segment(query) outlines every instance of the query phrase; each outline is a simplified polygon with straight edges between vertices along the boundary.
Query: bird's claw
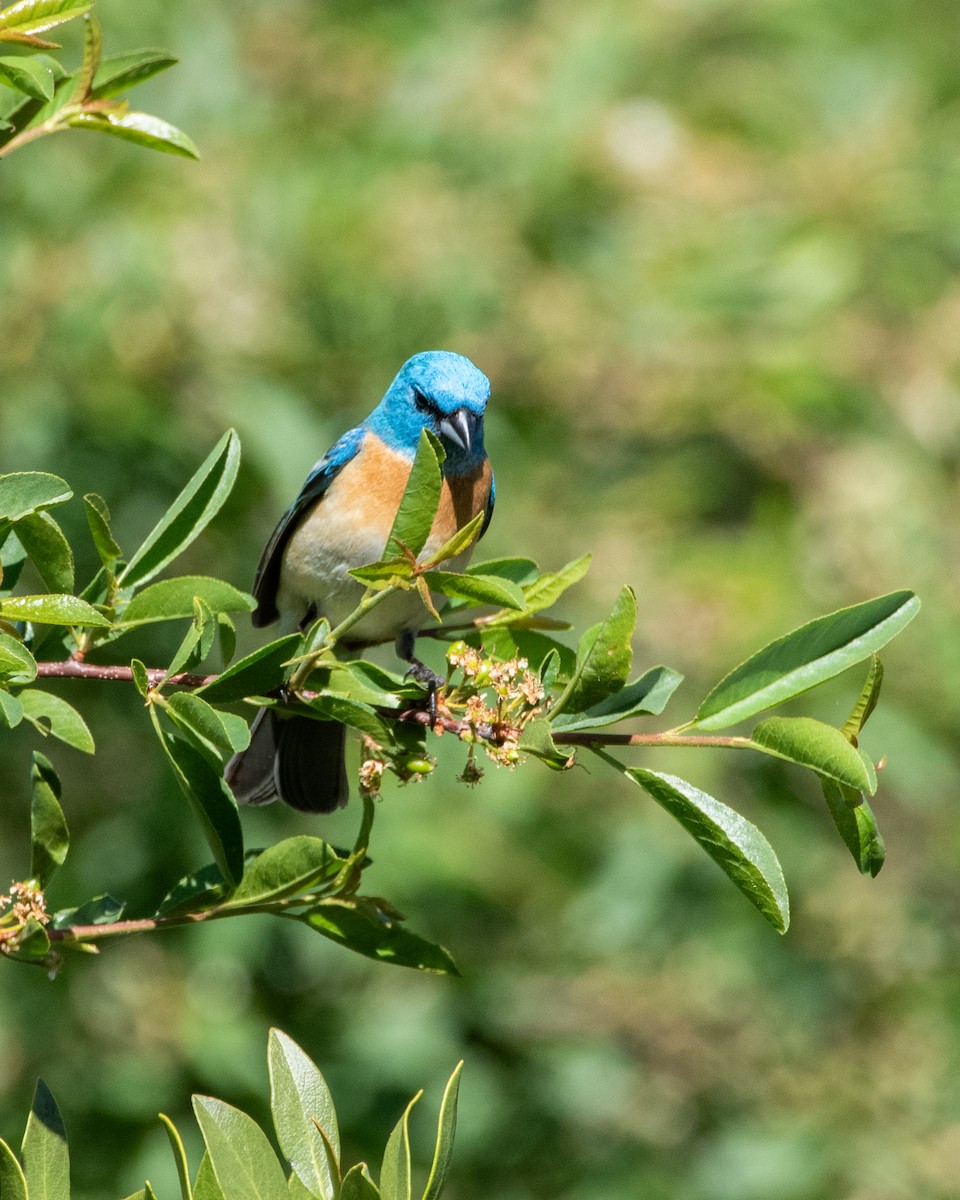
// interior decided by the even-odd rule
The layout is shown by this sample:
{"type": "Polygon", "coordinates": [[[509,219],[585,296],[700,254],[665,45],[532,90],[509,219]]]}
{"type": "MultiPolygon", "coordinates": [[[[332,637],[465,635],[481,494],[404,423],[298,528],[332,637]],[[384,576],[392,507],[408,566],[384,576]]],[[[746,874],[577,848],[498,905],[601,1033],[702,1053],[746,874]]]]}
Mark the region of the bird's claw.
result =
{"type": "Polygon", "coordinates": [[[437,714],[437,693],[445,684],[444,678],[438,675],[423,663],[418,660],[414,660],[405,675],[405,679],[411,679],[425,688],[427,692],[428,711],[432,722],[436,720],[437,714]]]}

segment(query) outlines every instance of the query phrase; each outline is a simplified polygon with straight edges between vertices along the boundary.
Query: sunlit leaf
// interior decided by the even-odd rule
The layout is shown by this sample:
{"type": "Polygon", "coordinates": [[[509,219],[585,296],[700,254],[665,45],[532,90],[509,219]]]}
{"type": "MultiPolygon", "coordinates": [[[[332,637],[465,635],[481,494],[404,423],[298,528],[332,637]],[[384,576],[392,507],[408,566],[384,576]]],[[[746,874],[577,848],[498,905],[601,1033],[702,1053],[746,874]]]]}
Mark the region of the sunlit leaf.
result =
{"type": "Polygon", "coordinates": [[[20,642],[10,635],[0,631],[0,679],[10,683],[27,683],[33,681],[37,674],[37,665],[30,651],[20,642]]]}
{"type": "Polygon", "coordinates": [[[871,795],[876,791],[876,777],[872,767],[868,767],[863,758],[838,729],[810,718],[785,718],[773,717],[761,722],[753,731],[750,742],[765,753],[808,767],[824,777],[871,795]]]}
{"type": "Polygon", "coordinates": [[[96,99],[104,99],[113,97],[175,65],[179,59],[165,51],[153,49],[144,49],[110,56],[103,58],[93,80],[91,96],[96,99]]]}
{"type": "Polygon", "coordinates": [[[457,1119],[457,1109],[460,1079],[463,1066],[462,1060],[456,1066],[445,1088],[441,1103],[434,1156],[426,1188],[422,1200],[437,1200],[445,1184],[452,1158],[457,1119]]]}
{"type": "Polygon", "coordinates": [[[431,570],[425,573],[424,578],[430,589],[444,595],[468,601],[472,604],[491,605],[519,610],[524,608],[524,599],[521,589],[512,582],[493,576],[470,575],[431,570]]]}
{"type": "Polygon", "coordinates": [[[70,1194],[69,1175],[69,1155],[66,1132],[58,1106],[46,1084],[42,1079],[37,1082],[21,1148],[21,1160],[30,1200],[67,1200],[70,1194]]]}
{"type": "Polygon", "coordinates": [[[153,577],[195,540],[220,509],[233,487],[240,460],[240,443],[235,431],[229,430],[220,440],[134,555],[119,577],[121,586],[144,583],[153,577]]]}
{"type": "Polygon", "coordinates": [[[277,1139],[284,1155],[301,1181],[314,1196],[334,1198],[335,1184],[323,1138],[317,1127],[321,1127],[338,1163],[340,1154],[339,1130],[333,1100],[323,1076],[309,1057],[291,1038],[277,1029],[271,1029],[268,1044],[268,1059],[271,1093],[271,1108],[277,1139]]]}
{"type": "Polygon", "coordinates": [[[401,1118],[391,1133],[385,1148],[381,1167],[379,1184],[382,1200],[411,1200],[412,1193],[410,1143],[409,1139],[409,1118],[411,1111],[422,1095],[422,1091],[416,1094],[407,1106],[401,1118]]]}
{"type": "Polygon", "coordinates": [[[619,691],[614,692],[595,705],[581,712],[566,711],[558,715],[552,724],[556,733],[598,728],[641,715],[657,715],[661,713],[683,679],[679,673],[665,666],[659,666],[650,669],[642,676],[619,691]]]}
{"type": "Polygon", "coordinates": [[[399,553],[405,545],[415,556],[419,554],[427,541],[440,500],[442,481],[441,469],[445,453],[438,439],[425,428],[421,433],[420,440],[409,478],[384,550],[383,559],[399,553]]]}
{"type": "Polygon", "coordinates": [[[813,688],[869,657],[900,632],[917,614],[921,602],[911,591],[899,591],[816,619],[770,644],[729,673],[705,698],[696,714],[696,728],[707,731],[722,729],[813,688]]]}
{"type": "Polygon", "coordinates": [[[607,696],[622,689],[627,679],[632,661],[631,639],[637,616],[636,598],[631,588],[623,587],[610,615],[605,621],[587,631],[581,638],[577,655],[577,665],[568,685],[551,710],[555,716],[566,710],[580,712],[602,702],[607,696]]]}
{"type": "MultiPolygon", "coordinates": [[[[70,499],[73,493],[65,481],[57,476],[40,472],[23,472],[0,476],[0,518],[18,520],[27,515],[59,505],[70,499]]],[[[0,25],[4,14],[0,13],[0,25]]]]}
{"type": "Polygon", "coordinates": [[[27,688],[17,695],[25,715],[37,728],[86,753],[93,754],[95,750],[94,740],[86,723],[78,711],[59,696],[37,689],[27,688]]]}
{"type": "Polygon", "coordinates": [[[300,642],[299,634],[292,634],[264,646],[234,663],[215,680],[198,690],[197,694],[212,702],[225,703],[254,695],[265,695],[281,685],[285,681],[286,672],[285,665],[296,652],[300,642]]]}
{"type": "Polygon", "coordinates": [[[99,112],[83,112],[70,115],[67,122],[72,127],[107,134],[147,148],[183,157],[199,159],[199,151],[190,137],[179,129],[160,118],[142,112],[128,111],[121,113],[99,112]]]}
{"type": "Polygon", "coordinates": [[[319,902],[316,907],[299,919],[325,936],[345,947],[375,960],[442,974],[459,974],[453,960],[445,949],[407,931],[397,919],[389,917],[367,901],[359,900],[326,899],[319,902]]]}
{"type": "Polygon", "coordinates": [[[178,1178],[181,1191],[181,1200],[192,1200],[192,1190],[190,1182],[188,1161],[182,1139],[173,1121],[163,1113],[159,1113],[158,1118],[164,1127],[177,1165],[178,1178]]]}
{"type": "Polygon", "coordinates": [[[883,678],[883,668],[880,660],[875,654],[871,660],[869,671],[861,692],[841,732],[848,740],[855,742],[859,734],[874,710],[878,701],[883,678]]]}
{"type": "Polygon", "coordinates": [[[218,1185],[228,1200],[287,1200],[286,1180],[276,1155],[262,1130],[247,1114],[213,1097],[194,1095],[193,1107],[218,1185]]]}
{"type": "Polygon", "coordinates": [[[103,894],[92,899],[79,906],[58,911],[54,916],[52,924],[54,929],[60,930],[78,926],[112,924],[121,919],[125,909],[124,902],[118,901],[108,894],[103,894]]]}
{"type": "Polygon", "coordinates": [[[110,621],[88,603],[78,597],[66,594],[51,593],[41,595],[19,596],[8,596],[0,599],[0,618],[10,621],[23,621],[39,624],[85,627],[110,627],[110,621]]]}
{"type": "Polygon", "coordinates": [[[20,519],[15,523],[16,534],[38,571],[47,587],[53,592],[72,593],[74,588],[74,562],[72,550],[58,523],[47,512],[37,512],[20,519]]]}
{"type": "Polygon", "coordinates": [[[352,1167],[343,1177],[340,1188],[337,1194],[337,1200],[379,1200],[380,1194],[369,1175],[366,1164],[360,1163],[352,1167]]]}
{"type": "Polygon", "coordinates": [[[19,1162],[14,1153],[7,1143],[0,1138],[0,1197],[4,1200],[28,1200],[26,1180],[19,1162]]]}
{"type": "Polygon", "coordinates": [[[122,551],[112,535],[109,510],[103,498],[95,493],[87,493],[84,498],[87,519],[90,532],[102,564],[112,571],[122,556],[122,551]]]}
{"type": "Polygon", "coordinates": [[[183,576],[155,583],[136,594],[121,614],[117,622],[118,627],[127,628],[152,622],[187,618],[194,616],[194,600],[201,598],[212,612],[251,612],[255,604],[253,597],[218,579],[202,576],[183,576]]]}
{"type": "Polygon", "coordinates": [[[861,873],[873,877],[878,874],[885,860],[885,845],[872,810],[867,802],[855,791],[824,777],[821,781],[825,799],[840,836],[850,851],[861,873]]]}
{"type": "Polygon", "coordinates": [[[45,101],[52,98],[54,89],[54,77],[49,68],[41,62],[25,57],[0,57],[0,80],[20,92],[33,98],[45,101]]]}
{"type": "Polygon", "coordinates": [[[0,689],[0,727],[10,729],[14,728],[23,720],[23,709],[18,699],[8,692],[0,689]]]}
{"type": "Polygon", "coordinates": [[[316,837],[301,835],[286,839],[266,849],[246,866],[241,882],[227,903],[228,908],[261,904],[305,891],[322,881],[334,878],[345,863],[331,847],[316,837]]]}
{"type": "Polygon", "coordinates": [[[232,714],[219,712],[199,695],[186,691],[173,694],[167,702],[167,714],[179,727],[215,753],[227,757],[246,748],[250,742],[249,728],[243,719],[232,714]]]}

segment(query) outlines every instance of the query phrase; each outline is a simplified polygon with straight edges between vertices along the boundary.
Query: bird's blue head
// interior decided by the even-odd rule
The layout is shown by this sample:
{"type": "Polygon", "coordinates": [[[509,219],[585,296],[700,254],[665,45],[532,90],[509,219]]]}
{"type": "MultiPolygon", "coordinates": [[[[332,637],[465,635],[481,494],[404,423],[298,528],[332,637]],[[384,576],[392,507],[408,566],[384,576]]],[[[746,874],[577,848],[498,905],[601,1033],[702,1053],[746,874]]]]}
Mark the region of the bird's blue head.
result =
{"type": "Polygon", "coordinates": [[[447,455],[444,470],[455,474],[469,470],[482,462],[485,457],[483,438],[483,417],[490,390],[489,379],[464,356],[446,351],[427,351],[415,355],[403,365],[379,404],[363,424],[391,447],[411,457],[415,454],[422,430],[426,428],[440,438],[447,455]]]}

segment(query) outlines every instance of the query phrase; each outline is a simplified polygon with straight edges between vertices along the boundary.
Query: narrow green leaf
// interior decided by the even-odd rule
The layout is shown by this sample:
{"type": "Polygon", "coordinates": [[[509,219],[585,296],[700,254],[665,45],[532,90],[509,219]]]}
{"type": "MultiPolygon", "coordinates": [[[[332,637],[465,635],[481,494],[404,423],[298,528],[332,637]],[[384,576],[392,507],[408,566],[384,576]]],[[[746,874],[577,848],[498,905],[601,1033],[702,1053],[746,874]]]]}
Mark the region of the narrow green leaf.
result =
{"type": "Polygon", "coordinates": [[[599,703],[581,712],[566,711],[558,715],[553,724],[556,733],[577,731],[598,728],[641,715],[660,715],[684,677],[680,673],[664,666],[658,666],[650,669],[642,676],[619,691],[612,693],[599,703]]]}
{"type": "Polygon", "coordinates": [[[29,1200],[69,1200],[69,1156],[66,1132],[57,1103],[41,1078],[36,1085],[31,1111],[28,1118],[20,1154],[29,1200]]]}
{"type": "Polygon", "coordinates": [[[411,1111],[422,1095],[421,1090],[411,1099],[402,1116],[391,1133],[384,1152],[380,1174],[380,1191],[382,1200],[412,1200],[411,1159],[409,1137],[409,1118],[411,1111]]]}
{"type": "Polygon", "coordinates": [[[36,624],[46,624],[66,626],[110,628],[110,621],[88,603],[78,597],[66,594],[51,593],[42,595],[10,596],[0,599],[0,619],[11,621],[24,621],[36,624]]]}
{"type": "Polygon", "coordinates": [[[73,706],[58,696],[36,689],[27,688],[18,694],[18,698],[27,719],[41,732],[48,733],[69,745],[88,754],[95,753],[95,744],[89,729],[82,717],[73,706]]]}
{"type": "Polygon", "coordinates": [[[137,659],[132,659],[130,665],[134,683],[141,696],[146,697],[150,689],[150,684],[147,669],[141,660],[137,659]]]}
{"type": "Polygon", "coordinates": [[[292,634],[261,647],[230,666],[215,680],[198,690],[196,694],[214,703],[226,703],[255,695],[266,695],[281,685],[286,677],[285,665],[296,652],[300,642],[299,634],[292,634]]]}
{"type": "Polygon", "coordinates": [[[288,1177],[287,1181],[288,1193],[288,1200],[328,1200],[322,1194],[319,1198],[305,1186],[294,1171],[288,1177]]]}
{"type": "Polygon", "coordinates": [[[96,99],[112,98],[176,64],[180,60],[165,51],[154,49],[144,49],[105,57],[100,64],[93,81],[91,96],[96,99]]]}
{"type": "Polygon", "coordinates": [[[0,80],[20,92],[35,99],[46,101],[53,98],[54,80],[52,72],[42,63],[27,57],[0,57],[0,80]]]}
{"type": "Polygon", "coordinates": [[[343,1178],[338,1195],[338,1200],[379,1200],[380,1192],[370,1177],[365,1163],[360,1163],[351,1168],[343,1178]]]}
{"type": "Polygon", "coordinates": [[[45,888],[58,867],[64,862],[69,848],[69,835],[63,812],[59,802],[61,791],[60,782],[49,761],[41,754],[34,752],[31,773],[31,843],[32,847],[31,878],[37,880],[40,887],[45,888]]]}
{"type": "Polygon", "coordinates": [[[27,1185],[23,1171],[14,1153],[5,1141],[0,1138],[0,1197],[4,1200],[28,1200],[27,1185]]]}
{"type": "Polygon", "coordinates": [[[761,722],[753,731],[750,739],[756,748],[771,755],[808,767],[824,777],[870,795],[876,791],[876,778],[872,766],[868,767],[863,758],[838,729],[810,718],[786,718],[773,717],[761,722]]]}
{"type": "Polygon", "coordinates": [[[576,653],[569,647],[547,635],[534,630],[499,625],[493,629],[486,625],[478,635],[469,635],[464,639],[471,645],[481,645],[485,655],[508,659],[512,657],[524,657],[530,663],[542,662],[551,651],[555,651],[558,657],[560,678],[570,679],[576,668],[576,653]]]}
{"type": "Polygon", "coordinates": [[[156,916],[172,916],[190,912],[197,912],[217,906],[230,894],[230,890],[219,867],[213,863],[180,879],[163,900],[156,912],[156,916]]]}
{"type": "Polygon", "coordinates": [[[332,1200],[336,1191],[334,1175],[319,1127],[323,1130],[338,1165],[340,1157],[340,1142],[337,1118],[332,1097],[322,1075],[314,1063],[290,1037],[275,1028],[270,1030],[268,1042],[268,1062],[271,1091],[271,1108],[274,1126],[281,1149],[299,1179],[314,1196],[332,1200]]]}
{"type": "Polygon", "coordinates": [[[209,1154],[205,1152],[203,1156],[194,1181],[193,1194],[193,1200],[226,1200],[218,1183],[211,1164],[209,1154]]]}
{"type": "Polygon", "coordinates": [[[914,618],[921,603],[911,591],[900,591],[818,618],[768,645],[726,676],[705,698],[696,714],[696,728],[707,731],[723,729],[817,686],[872,655],[895,636],[914,618]]]}
{"type": "Polygon", "coordinates": [[[94,76],[100,65],[102,54],[102,35],[99,22],[92,11],[84,14],[84,51],[81,65],[76,75],[76,83],[70,100],[74,103],[83,103],[89,99],[94,76]]]}
{"type": "MultiPolygon", "coordinates": [[[[4,475],[0,475],[0,517],[14,521],[36,512],[64,503],[72,497],[73,492],[64,480],[54,475],[40,472],[23,472],[4,475]]],[[[0,27],[3,22],[3,12],[0,12],[0,27]]]]}
{"type": "Polygon", "coordinates": [[[7,520],[0,518],[0,594],[9,593],[15,588],[27,559],[26,551],[16,536],[7,520]]]}
{"type": "Polygon", "coordinates": [[[0,29],[15,30],[22,34],[37,34],[85,14],[91,8],[91,4],[77,4],[75,0],[18,0],[20,1],[0,11],[0,29]]]}
{"type": "Polygon", "coordinates": [[[196,739],[205,747],[226,758],[247,748],[250,742],[249,728],[242,718],[216,710],[200,696],[190,692],[179,692],[170,697],[167,703],[167,714],[180,729],[196,739]]]}
{"type": "Polygon", "coordinates": [[[275,1154],[262,1130],[247,1114],[213,1097],[194,1095],[193,1107],[210,1159],[210,1163],[220,1189],[229,1200],[287,1200],[286,1179],[275,1154]]]}
{"type": "Polygon", "coordinates": [[[16,535],[36,567],[47,587],[53,592],[72,593],[74,588],[74,560],[72,550],[58,523],[48,513],[40,511],[20,519],[15,523],[16,535]]]}
{"type": "Polygon", "coordinates": [[[627,768],[602,751],[599,755],[640,786],[687,830],[747,898],[780,933],[785,932],[789,924],[789,902],[780,864],[769,842],[755,826],[741,815],[685,781],[672,776],[637,768],[627,768]]]}
{"type": "Polygon", "coordinates": [[[236,650],[236,626],[232,619],[225,613],[216,613],[217,637],[222,665],[226,668],[232,660],[236,650]]]}
{"type": "Polygon", "coordinates": [[[108,894],[102,894],[76,907],[60,910],[54,916],[52,924],[54,929],[64,929],[76,926],[113,924],[122,918],[125,908],[125,903],[117,900],[108,894]]]}
{"type": "Polygon", "coordinates": [[[421,433],[417,451],[400,505],[384,550],[383,558],[387,559],[401,551],[404,545],[415,555],[419,555],[427,541],[440,500],[442,484],[442,464],[445,458],[445,453],[438,438],[425,429],[421,433]]]}
{"type": "Polygon", "coordinates": [[[485,512],[481,511],[475,515],[473,519],[461,528],[430,557],[431,566],[438,566],[442,563],[456,557],[469,548],[478,535],[486,516],[485,512]]]}
{"type": "Polygon", "coordinates": [[[234,430],[229,430],[221,439],[135,554],[119,577],[120,586],[140,585],[152,578],[194,541],[220,509],[233,487],[240,460],[240,441],[234,430]]]}
{"type": "Polygon", "coordinates": [[[388,916],[369,902],[359,898],[354,900],[326,899],[319,902],[316,907],[300,919],[323,935],[353,951],[375,960],[442,974],[459,975],[456,967],[447,950],[405,930],[397,919],[388,916]]]}
{"type": "Polygon", "coordinates": [[[524,598],[521,590],[515,583],[492,576],[470,575],[431,570],[425,573],[424,577],[431,590],[452,597],[466,600],[473,604],[487,604],[519,610],[524,609],[524,598]]]}
{"type": "Polygon", "coordinates": [[[857,701],[841,731],[844,737],[855,744],[859,734],[874,710],[878,701],[883,678],[883,667],[879,658],[873,654],[867,677],[857,701]]]}
{"type": "Polygon", "coordinates": [[[304,715],[316,716],[321,719],[338,721],[364,733],[382,745],[392,745],[395,740],[394,730],[377,714],[371,706],[355,699],[348,695],[336,695],[327,693],[313,698],[305,706],[307,710],[297,709],[304,715]]]}
{"type": "Polygon", "coordinates": [[[196,160],[200,157],[196,145],[187,134],[160,118],[142,112],[128,111],[121,113],[99,112],[81,112],[69,116],[67,122],[71,127],[102,133],[128,141],[146,148],[196,160]]]}
{"type": "Polygon", "coordinates": [[[18,699],[8,692],[0,690],[0,726],[9,729],[15,728],[21,721],[23,717],[23,709],[18,699]]]}
{"type": "Polygon", "coordinates": [[[390,586],[398,586],[413,579],[413,566],[406,560],[398,557],[367,565],[359,568],[351,569],[348,573],[364,586],[377,590],[390,586]]]}
{"type": "Polygon", "coordinates": [[[446,1086],[442,1100],[439,1117],[437,1138],[433,1162],[425,1191],[421,1200],[437,1200],[445,1184],[452,1156],[457,1119],[457,1108],[460,1080],[463,1064],[462,1059],[455,1068],[446,1086]]]}
{"type": "Polygon", "coordinates": [[[167,733],[160,727],[155,708],[151,707],[150,712],[157,732],[181,790],[192,806],[218,866],[231,886],[238,884],[242,876],[244,862],[242,829],[235,799],[226,783],[201,752],[185,741],[167,733]]]}
{"type": "Polygon", "coordinates": [[[821,782],[825,799],[837,829],[862,874],[876,877],[885,862],[885,845],[872,810],[867,802],[855,791],[824,777],[821,782]]]}
{"type": "Polygon", "coordinates": [[[0,678],[11,683],[31,682],[37,676],[37,664],[29,650],[21,642],[0,630],[0,678]]]}
{"type": "MultiPolygon", "coordinates": [[[[552,606],[567,589],[582,579],[589,569],[591,556],[587,554],[569,563],[558,572],[548,572],[524,587],[524,607],[521,617],[541,611],[552,606]]],[[[499,614],[491,624],[510,624],[515,619],[511,613],[499,614]]]]}
{"type": "Polygon", "coordinates": [[[192,1190],[190,1182],[188,1161],[183,1143],[178,1131],[172,1120],[161,1112],[158,1116],[167,1134],[174,1157],[176,1162],[181,1193],[181,1200],[192,1200],[192,1190]]]}
{"type": "Polygon", "coordinates": [[[101,563],[110,571],[114,570],[118,561],[122,558],[122,551],[112,535],[109,509],[102,497],[95,493],[89,493],[84,496],[84,500],[88,526],[101,563]]]}
{"type": "Polygon", "coordinates": [[[256,605],[253,597],[218,579],[201,576],[183,576],[155,583],[135,595],[120,616],[116,626],[124,629],[153,622],[187,618],[194,616],[194,599],[201,598],[212,612],[251,612],[256,605]]]}
{"type": "Polygon", "coordinates": [[[533,583],[540,575],[539,568],[533,560],[525,557],[501,557],[472,564],[466,568],[465,573],[492,576],[508,580],[522,586],[533,583]]]}
{"type": "Polygon", "coordinates": [[[581,639],[578,649],[576,669],[568,685],[553,707],[552,713],[555,717],[566,709],[577,713],[592,707],[624,687],[632,662],[631,638],[636,622],[637,611],[636,598],[631,588],[623,587],[610,615],[604,622],[587,631],[581,639]]]}
{"type": "Polygon", "coordinates": [[[166,670],[163,682],[182,671],[198,667],[209,654],[217,634],[216,618],[202,597],[195,597],[193,605],[193,620],[166,670]]]}
{"type": "Polygon", "coordinates": [[[306,891],[318,883],[335,877],[345,862],[334,849],[316,837],[301,835],[286,839],[268,848],[246,866],[241,882],[227,903],[227,907],[258,905],[306,891]]]}

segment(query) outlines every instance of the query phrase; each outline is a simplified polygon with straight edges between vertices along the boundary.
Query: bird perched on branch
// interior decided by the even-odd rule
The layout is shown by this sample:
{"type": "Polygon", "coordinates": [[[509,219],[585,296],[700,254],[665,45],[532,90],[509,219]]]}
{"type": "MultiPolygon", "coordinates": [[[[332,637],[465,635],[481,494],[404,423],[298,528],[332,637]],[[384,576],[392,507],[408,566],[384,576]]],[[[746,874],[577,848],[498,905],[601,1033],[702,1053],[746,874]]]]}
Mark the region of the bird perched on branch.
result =
{"type": "MultiPolygon", "coordinates": [[[[482,511],[481,537],[494,511],[494,480],[483,439],[483,417],[490,390],[489,380],[465,356],[433,350],[415,355],[404,364],[376,408],[360,425],[344,434],[310,472],[297,498],[283,516],[263,550],[252,591],[259,605],[253,615],[254,626],[266,626],[280,618],[301,629],[318,616],[326,616],[334,627],[357,608],[365,589],[347,572],[382,558],[424,428],[439,437],[446,454],[440,503],[422,558],[427,558],[482,511]]],[[[263,709],[253,723],[249,748],[229,761],[225,775],[239,803],[263,804],[278,798],[300,811],[329,812],[347,803],[348,787],[344,764],[345,726],[263,709]]],[[[340,644],[348,650],[394,638],[399,656],[425,671],[414,657],[415,632],[423,617],[423,604],[415,590],[396,593],[349,629],[340,644]]],[[[452,561],[450,569],[462,569],[470,550],[452,561]]]]}

